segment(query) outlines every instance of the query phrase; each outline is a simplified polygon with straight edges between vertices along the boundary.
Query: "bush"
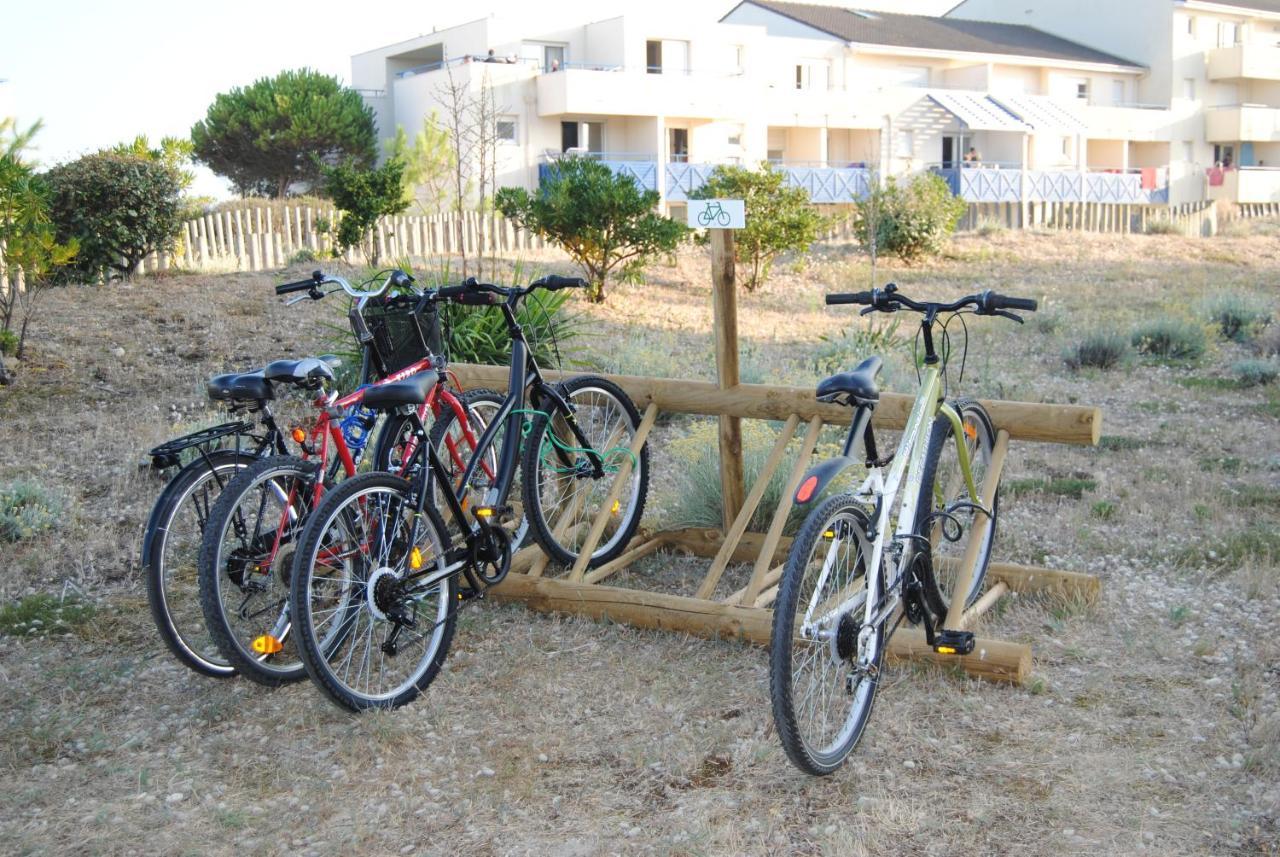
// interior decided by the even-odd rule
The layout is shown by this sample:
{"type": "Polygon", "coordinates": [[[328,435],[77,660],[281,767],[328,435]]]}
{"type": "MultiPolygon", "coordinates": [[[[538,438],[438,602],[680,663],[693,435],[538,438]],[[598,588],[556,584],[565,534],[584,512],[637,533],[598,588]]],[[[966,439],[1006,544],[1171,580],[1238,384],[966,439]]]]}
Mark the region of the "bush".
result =
{"type": "Polygon", "coordinates": [[[0,330],[0,355],[8,356],[12,356],[16,353],[18,342],[18,336],[11,330],[0,330]]]}
{"type": "Polygon", "coordinates": [[[1180,235],[1184,234],[1184,228],[1170,219],[1156,219],[1148,223],[1145,232],[1148,235],[1180,235]]]}
{"type": "Polygon", "coordinates": [[[990,237],[1008,231],[1004,223],[993,218],[984,217],[979,219],[974,231],[981,237],[990,237]]]}
{"type": "Polygon", "coordinates": [[[1132,332],[1131,342],[1139,352],[1160,358],[1176,360],[1188,360],[1197,359],[1203,355],[1206,347],[1205,337],[1203,328],[1195,323],[1162,316],[1140,325],[1132,332]]]}
{"type": "Polygon", "coordinates": [[[966,203],[952,194],[946,181],[939,175],[922,173],[903,186],[893,177],[889,177],[882,186],[873,188],[865,200],[858,204],[854,220],[854,233],[865,248],[877,254],[892,253],[908,262],[940,252],[945,239],[952,234],[966,210],[966,203]]]}
{"type": "Polygon", "coordinates": [[[830,374],[849,370],[858,362],[873,354],[882,354],[896,350],[905,340],[899,333],[901,320],[895,316],[877,325],[875,317],[871,315],[865,328],[856,326],[841,330],[837,336],[819,335],[820,343],[814,356],[813,365],[816,371],[830,374]]]}
{"type": "Polygon", "coordinates": [[[1237,362],[1232,366],[1232,370],[1242,386],[1262,386],[1274,382],[1280,375],[1280,363],[1270,360],[1249,359],[1237,362]]]}
{"type": "Polygon", "coordinates": [[[72,263],[65,268],[67,275],[86,281],[96,281],[99,277],[130,276],[142,259],[155,250],[169,250],[180,227],[181,177],[170,164],[138,155],[99,152],[51,169],[45,177],[50,189],[50,215],[60,242],[78,242],[79,251],[72,263]]]}
{"type": "Polygon", "coordinates": [[[62,511],[60,501],[38,483],[30,481],[17,481],[0,488],[0,542],[16,542],[36,535],[54,527],[62,511]]]}
{"type": "Polygon", "coordinates": [[[195,159],[231,181],[239,194],[284,197],[297,185],[316,185],[321,179],[321,165],[353,160],[361,167],[373,167],[377,159],[377,134],[373,111],[356,91],[342,86],[338,79],[309,69],[282,72],[275,77],[257,80],[249,86],[217,95],[203,120],[196,123],[191,132],[195,159]]]}
{"type": "Polygon", "coordinates": [[[352,247],[359,247],[372,265],[379,265],[377,242],[370,233],[381,217],[401,213],[409,204],[403,197],[405,162],[393,157],[380,167],[367,169],[354,162],[323,168],[325,188],[342,214],[335,236],[335,256],[352,247]]]}
{"type": "Polygon", "coordinates": [[[1201,311],[1208,321],[1217,327],[1221,337],[1238,342],[1245,342],[1270,322],[1270,314],[1264,306],[1247,296],[1232,291],[1213,295],[1201,303],[1201,311]]]}
{"type": "MultiPolygon", "coordinates": [[[[511,342],[503,315],[497,308],[463,306],[450,303],[441,305],[441,319],[446,351],[450,361],[503,366],[509,362],[511,342]]],[[[570,298],[570,291],[549,292],[538,291],[521,302],[516,314],[535,358],[541,366],[556,366],[563,354],[556,355],[579,334],[579,321],[567,305],[570,298]]]]}
{"type": "Polygon", "coordinates": [[[606,278],[617,268],[625,278],[638,278],[645,263],[656,255],[673,252],[689,232],[684,225],[655,213],[659,195],[654,191],[642,191],[631,177],[615,174],[607,165],[587,158],[568,157],[557,160],[533,195],[523,188],[503,187],[495,195],[495,207],[519,228],[527,229],[560,245],[583,270],[590,284],[589,299],[594,302],[604,301],[606,278]]]}
{"type": "Polygon", "coordinates": [[[1121,334],[1110,332],[1096,332],[1088,334],[1078,343],[1067,350],[1064,354],[1064,359],[1069,368],[1078,369],[1086,367],[1104,369],[1109,369],[1121,364],[1129,352],[1129,344],[1121,334]]]}
{"type": "Polygon", "coordinates": [[[765,161],[757,171],[740,166],[716,166],[706,183],[689,196],[693,199],[743,199],[748,213],[745,229],[737,230],[735,236],[737,263],[746,270],[744,285],[750,292],[767,279],[775,258],[784,251],[805,252],[815,240],[827,221],[812,208],[806,190],[785,186],[786,175],[765,161]]]}

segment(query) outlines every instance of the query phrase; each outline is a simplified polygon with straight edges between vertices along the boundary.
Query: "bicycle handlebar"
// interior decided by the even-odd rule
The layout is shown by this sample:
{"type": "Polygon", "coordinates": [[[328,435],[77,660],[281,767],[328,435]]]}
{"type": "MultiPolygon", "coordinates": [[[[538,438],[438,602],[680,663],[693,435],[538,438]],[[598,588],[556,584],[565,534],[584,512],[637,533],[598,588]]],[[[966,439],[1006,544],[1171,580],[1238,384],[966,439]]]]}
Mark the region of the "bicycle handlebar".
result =
{"type": "Polygon", "coordinates": [[[315,270],[310,279],[276,286],[274,291],[278,296],[303,291],[309,292],[312,299],[319,300],[325,295],[320,290],[325,284],[335,284],[352,297],[358,299],[378,297],[384,294],[392,287],[411,287],[415,280],[412,276],[400,270],[394,270],[389,274],[380,287],[370,290],[355,289],[344,277],[315,270]]]}
{"type": "Polygon", "coordinates": [[[868,307],[863,313],[876,311],[889,312],[905,309],[927,313],[954,312],[973,305],[978,315],[1002,315],[1020,320],[1005,310],[1037,311],[1038,304],[1037,300],[1001,295],[988,290],[949,303],[927,302],[918,302],[898,293],[896,284],[890,283],[882,289],[853,293],[835,293],[826,295],[826,305],[863,305],[868,307]]]}

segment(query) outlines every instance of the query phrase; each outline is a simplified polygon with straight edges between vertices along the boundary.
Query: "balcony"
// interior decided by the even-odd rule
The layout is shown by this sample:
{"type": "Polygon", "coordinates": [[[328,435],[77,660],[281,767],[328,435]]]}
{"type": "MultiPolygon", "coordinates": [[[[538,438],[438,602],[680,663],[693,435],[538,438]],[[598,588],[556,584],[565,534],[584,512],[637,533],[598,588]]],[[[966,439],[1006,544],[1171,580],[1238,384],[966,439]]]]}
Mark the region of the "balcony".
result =
{"type": "Polygon", "coordinates": [[[1154,204],[1168,202],[1168,178],[1159,169],[1105,170],[1025,170],[1020,168],[988,167],[935,167],[931,170],[946,180],[953,194],[968,202],[1080,202],[1126,204],[1154,204]]]}
{"type": "Polygon", "coordinates": [[[1280,202],[1280,168],[1243,167],[1238,169],[1220,170],[1210,170],[1208,194],[1210,199],[1219,200],[1236,203],[1271,203],[1280,202]]]}
{"type": "Polygon", "coordinates": [[[1207,52],[1207,72],[1210,80],[1227,80],[1250,79],[1280,81],[1280,47],[1269,45],[1242,44],[1231,47],[1218,48],[1207,52]]]}
{"type": "MultiPolygon", "coordinates": [[[[663,177],[665,198],[669,202],[683,202],[707,181],[717,164],[676,162],[659,165],[655,160],[638,160],[624,154],[614,153],[594,153],[589,156],[598,159],[617,174],[629,176],[643,190],[656,191],[659,174],[663,177]]],[[[869,187],[870,173],[868,169],[807,164],[799,165],[775,164],[784,173],[786,186],[806,189],[811,202],[818,204],[846,203],[855,201],[865,195],[869,187]]],[[[543,162],[539,167],[539,181],[544,180],[551,165],[543,162]]]]}
{"type": "Polygon", "coordinates": [[[652,75],[644,69],[599,66],[581,67],[570,64],[561,70],[540,74],[537,79],[538,116],[549,117],[564,115],[689,116],[704,118],[731,118],[752,114],[752,101],[758,96],[740,75],[670,71],[652,75]]]}
{"type": "Polygon", "coordinates": [[[1208,109],[1206,113],[1206,137],[1209,142],[1280,142],[1280,108],[1258,105],[1233,105],[1208,109]]]}

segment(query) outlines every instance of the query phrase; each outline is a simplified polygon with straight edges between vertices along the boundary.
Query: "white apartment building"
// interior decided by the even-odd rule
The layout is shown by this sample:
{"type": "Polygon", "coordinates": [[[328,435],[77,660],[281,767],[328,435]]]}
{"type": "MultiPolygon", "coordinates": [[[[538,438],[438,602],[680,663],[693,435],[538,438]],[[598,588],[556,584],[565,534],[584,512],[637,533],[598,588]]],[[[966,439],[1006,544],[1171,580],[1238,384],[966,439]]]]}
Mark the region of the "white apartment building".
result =
{"type": "MultiPolygon", "coordinates": [[[[1280,0],[1122,0],[1017,0],[963,0],[947,17],[1001,21],[1025,25],[1126,56],[1148,68],[1138,79],[1134,100],[1151,110],[1148,123],[1133,122],[1130,139],[1154,145],[1154,155],[1172,166],[1171,198],[1177,202],[1207,197],[1248,203],[1280,201],[1280,0]]],[[[1091,122],[1106,121],[1091,108],[1091,122]]]]}
{"type": "MultiPolygon", "coordinates": [[[[642,11],[595,22],[540,19],[536,26],[498,17],[484,18],[353,56],[353,83],[376,109],[381,136],[390,138],[399,124],[412,135],[440,104],[449,81],[477,91],[487,79],[499,108],[499,183],[534,188],[545,165],[568,152],[595,157],[659,194],[665,205],[679,205],[716,164],[774,161],[818,203],[849,203],[864,191],[871,176],[934,170],[945,176],[955,193],[971,201],[1180,202],[1203,198],[1212,154],[1202,134],[1193,161],[1173,141],[1193,124],[1254,122],[1252,108],[1194,120],[1171,93],[1161,104],[1157,97],[1177,75],[1150,51],[1137,51],[1138,34],[1113,45],[1057,30],[1034,14],[1037,8],[1076,9],[1081,0],[1019,0],[1034,22],[973,20],[1000,16],[979,6],[1001,7],[1000,0],[970,0],[940,19],[763,0],[743,0],[714,21],[651,16],[642,11]]],[[[1111,6],[1168,6],[1170,22],[1193,2],[1126,0],[1111,6]]],[[[1232,161],[1243,164],[1245,136],[1230,140],[1232,161]]],[[[1240,57],[1238,70],[1253,73],[1253,53],[1240,57]]],[[[1250,159],[1269,160],[1269,151],[1254,146],[1250,159]]],[[[1241,97],[1263,98],[1248,88],[1241,97]]]]}

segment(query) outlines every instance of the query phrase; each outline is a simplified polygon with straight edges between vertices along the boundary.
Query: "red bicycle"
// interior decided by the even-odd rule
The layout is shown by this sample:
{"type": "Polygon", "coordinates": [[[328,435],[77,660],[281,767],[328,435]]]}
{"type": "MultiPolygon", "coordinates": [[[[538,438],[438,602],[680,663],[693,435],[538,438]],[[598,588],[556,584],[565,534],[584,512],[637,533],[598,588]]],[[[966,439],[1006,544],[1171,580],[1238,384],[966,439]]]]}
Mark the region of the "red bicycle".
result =
{"type": "MultiPolygon", "coordinates": [[[[417,417],[451,429],[431,434],[440,438],[437,453],[459,472],[465,470],[479,441],[488,412],[496,412],[503,398],[493,391],[477,390],[457,395],[457,379],[447,372],[434,327],[434,294],[414,291],[412,277],[396,270],[375,290],[358,290],[344,279],[317,271],[309,280],[276,287],[277,294],[307,292],[292,301],[321,298],[340,289],[355,298],[350,317],[357,338],[364,345],[365,359],[376,361],[376,382],[342,396],[332,389],[335,375],[324,362],[314,359],[299,361],[294,384],[315,391],[316,418],[309,427],[290,430],[302,455],[274,455],[257,461],[229,482],[210,512],[204,531],[199,560],[199,594],[207,629],[224,658],[240,673],[259,683],[275,687],[304,677],[304,665],[286,645],[290,633],[289,576],[297,540],[308,517],[330,487],[357,472],[358,460],[352,449],[353,432],[364,441],[378,415],[360,406],[367,390],[435,369],[440,379],[417,410],[417,417]],[[408,350],[388,319],[395,318],[400,328],[416,331],[416,344],[408,350]],[[390,289],[407,290],[411,293],[387,297],[390,289]]],[[[421,434],[383,431],[373,457],[373,467],[405,475],[418,444],[428,439],[421,434]]],[[[496,474],[496,462],[478,461],[481,471],[496,474]]]]}

